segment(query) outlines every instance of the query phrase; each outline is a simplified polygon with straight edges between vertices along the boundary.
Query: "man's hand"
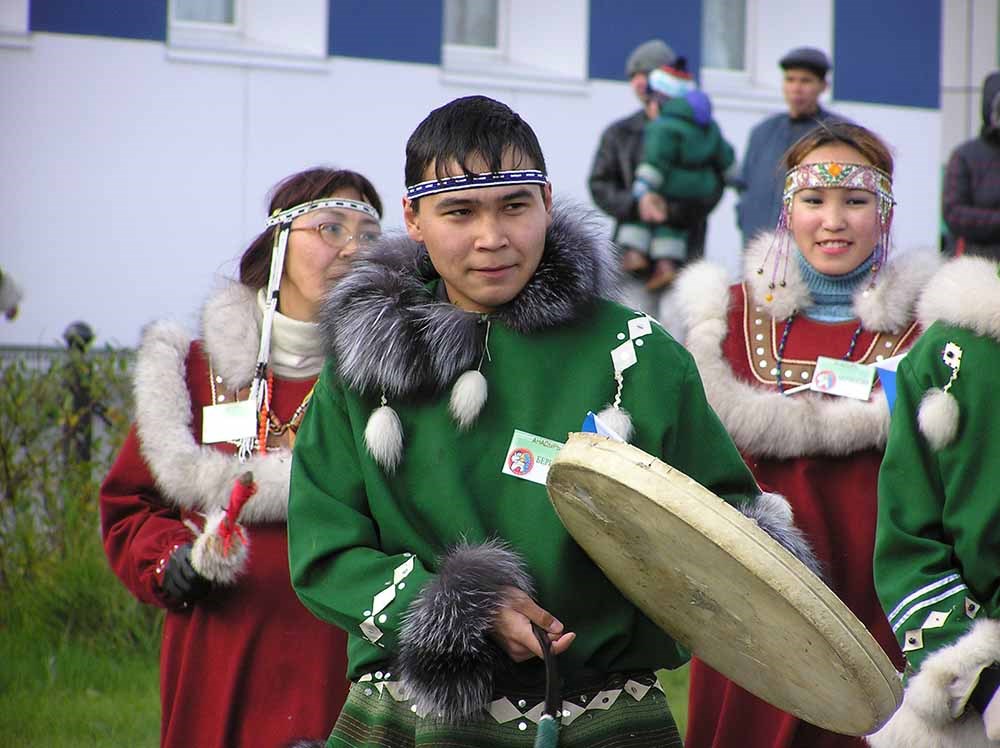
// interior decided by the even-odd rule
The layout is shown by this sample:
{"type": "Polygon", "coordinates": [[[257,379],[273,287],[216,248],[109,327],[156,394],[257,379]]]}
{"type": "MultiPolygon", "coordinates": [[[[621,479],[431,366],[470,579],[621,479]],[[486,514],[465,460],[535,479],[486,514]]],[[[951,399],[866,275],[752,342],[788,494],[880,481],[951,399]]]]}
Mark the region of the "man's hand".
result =
{"type": "Polygon", "coordinates": [[[550,640],[550,649],[553,655],[559,655],[567,649],[575,638],[575,633],[565,632],[563,624],[539,606],[523,591],[515,587],[505,587],[506,602],[496,616],[494,627],[491,633],[494,639],[513,661],[522,662],[534,657],[543,657],[541,647],[532,630],[531,624],[535,623],[547,632],[550,640]]]}
{"type": "Polygon", "coordinates": [[[667,203],[663,197],[653,192],[647,192],[640,197],[638,204],[638,211],[640,219],[645,223],[660,224],[665,222],[668,217],[667,203]]]}

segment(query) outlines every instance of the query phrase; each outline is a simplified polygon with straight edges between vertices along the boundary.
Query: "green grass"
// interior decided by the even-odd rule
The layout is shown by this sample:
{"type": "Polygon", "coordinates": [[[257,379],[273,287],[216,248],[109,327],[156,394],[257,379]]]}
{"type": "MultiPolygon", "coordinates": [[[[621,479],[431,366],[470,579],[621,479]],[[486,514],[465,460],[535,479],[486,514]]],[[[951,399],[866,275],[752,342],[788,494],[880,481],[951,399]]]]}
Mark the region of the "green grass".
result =
{"type": "Polygon", "coordinates": [[[0,629],[0,742],[7,748],[70,748],[126,746],[137,748],[155,748],[159,742],[158,664],[155,654],[96,650],[92,646],[71,639],[57,645],[49,645],[29,630],[15,630],[0,629]]]}
{"type": "Polygon", "coordinates": [[[677,724],[682,739],[685,735],[687,720],[689,665],[687,664],[675,670],[664,670],[657,672],[660,682],[664,689],[671,712],[677,724]]]}

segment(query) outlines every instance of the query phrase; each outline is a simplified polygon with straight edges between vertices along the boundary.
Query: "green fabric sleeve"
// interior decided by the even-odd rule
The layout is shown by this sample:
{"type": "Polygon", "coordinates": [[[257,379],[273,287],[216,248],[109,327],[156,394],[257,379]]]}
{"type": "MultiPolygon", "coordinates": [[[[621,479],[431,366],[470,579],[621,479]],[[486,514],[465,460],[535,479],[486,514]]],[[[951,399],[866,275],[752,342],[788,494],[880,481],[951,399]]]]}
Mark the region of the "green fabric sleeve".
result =
{"type": "Polygon", "coordinates": [[[899,365],[896,375],[897,392],[887,445],[878,480],[878,520],[874,560],[874,577],[878,595],[907,659],[907,673],[915,672],[928,654],[958,638],[966,632],[973,621],[965,614],[965,600],[969,593],[953,555],[952,543],[943,524],[946,497],[936,456],[919,430],[917,416],[922,397],[929,388],[942,386],[947,380],[946,367],[933,365],[943,344],[932,334],[920,341],[899,365]],[[939,620],[943,612],[947,614],[943,623],[939,620]]]}
{"type": "Polygon", "coordinates": [[[672,404],[676,410],[674,428],[665,433],[662,451],[664,461],[681,471],[734,506],[755,498],[760,492],[755,480],[718,417],[707,401],[702,383],[693,360],[687,354],[684,358],[685,367],[680,391],[672,404]]]}
{"type": "Polygon", "coordinates": [[[384,553],[365,493],[357,443],[344,402],[333,382],[332,365],[328,363],[316,386],[312,401],[297,433],[292,464],[288,517],[289,560],[292,585],[303,604],[320,619],[331,622],[373,645],[395,653],[403,614],[431,576],[411,552],[384,553]]]}

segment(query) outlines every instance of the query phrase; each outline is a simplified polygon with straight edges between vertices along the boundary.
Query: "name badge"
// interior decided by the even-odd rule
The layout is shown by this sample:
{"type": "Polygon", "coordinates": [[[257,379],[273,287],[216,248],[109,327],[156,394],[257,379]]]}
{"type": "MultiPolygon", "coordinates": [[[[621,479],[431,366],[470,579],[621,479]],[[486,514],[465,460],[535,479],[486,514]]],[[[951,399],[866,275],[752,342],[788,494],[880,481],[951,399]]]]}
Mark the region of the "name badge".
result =
{"type": "Polygon", "coordinates": [[[842,396],[865,401],[869,400],[874,382],[875,368],[866,364],[861,364],[825,357],[818,357],[810,388],[815,391],[830,395],[842,396]]]}
{"type": "Polygon", "coordinates": [[[202,443],[207,444],[232,441],[255,436],[257,429],[257,413],[253,403],[249,400],[216,405],[204,406],[203,415],[202,443]]]}
{"type": "Polygon", "coordinates": [[[518,430],[515,430],[502,467],[502,473],[541,484],[545,484],[549,469],[556,455],[563,444],[549,439],[518,430]]]}

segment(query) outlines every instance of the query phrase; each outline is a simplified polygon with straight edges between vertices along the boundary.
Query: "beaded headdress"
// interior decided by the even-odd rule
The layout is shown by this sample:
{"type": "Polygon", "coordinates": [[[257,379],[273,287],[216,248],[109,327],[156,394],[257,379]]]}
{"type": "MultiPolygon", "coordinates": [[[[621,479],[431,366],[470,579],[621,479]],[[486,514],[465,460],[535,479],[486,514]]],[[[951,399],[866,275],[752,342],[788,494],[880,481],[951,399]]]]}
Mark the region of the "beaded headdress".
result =
{"type": "Polygon", "coordinates": [[[872,267],[873,276],[885,263],[889,247],[889,236],[895,203],[892,193],[892,178],[888,173],[874,166],[836,161],[800,164],[790,169],[786,174],[782,198],[782,205],[774,239],[757,270],[762,275],[770,257],[775,256],[765,301],[772,302],[775,286],[785,286],[791,240],[790,220],[795,193],[804,189],[834,188],[863,190],[876,195],[879,227],[879,239],[875,249],[875,261],[872,267]]]}
{"type": "Polygon", "coordinates": [[[479,174],[452,176],[421,182],[407,187],[406,196],[410,200],[429,195],[443,192],[501,185],[520,184],[531,184],[546,185],[548,180],[544,172],[536,169],[526,169],[489,172],[479,174]]]}
{"type": "MultiPolygon", "coordinates": [[[[268,283],[265,298],[265,306],[261,329],[260,344],[249,399],[254,403],[259,416],[269,397],[267,379],[267,367],[269,359],[272,327],[278,304],[278,297],[289,233],[294,219],[307,213],[322,209],[338,208],[361,212],[378,222],[380,214],[368,203],[342,198],[324,198],[299,204],[272,214],[265,223],[266,228],[275,227],[268,283]]],[[[263,450],[266,443],[266,433],[263,438],[249,436],[241,440],[238,453],[241,461],[247,460],[253,450],[256,438],[263,450]]]]}

